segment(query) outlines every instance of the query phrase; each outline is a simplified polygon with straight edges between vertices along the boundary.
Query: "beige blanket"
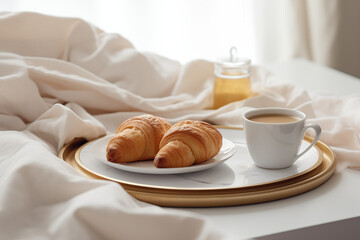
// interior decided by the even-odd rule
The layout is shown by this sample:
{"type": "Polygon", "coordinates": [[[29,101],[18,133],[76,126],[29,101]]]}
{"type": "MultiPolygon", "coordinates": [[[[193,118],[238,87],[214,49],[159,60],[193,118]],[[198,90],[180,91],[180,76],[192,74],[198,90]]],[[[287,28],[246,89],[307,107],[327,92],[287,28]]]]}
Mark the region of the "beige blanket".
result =
{"type": "Polygon", "coordinates": [[[242,126],[242,113],[251,108],[277,106],[300,109],[308,115],[308,121],[320,124],[323,130],[321,140],[333,148],[340,163],[338,169],[350,166],[360,166],[360,112],[356,110],[360,104],[360,96],[345,98],[322,96],[310,96],[307,92],[292,85],[279,84],[275,76],[258,67],[253,67],[253,90],[259,94],[247,100],[233,103],[216,110],[208,109],[212,105],[213,63],[201,60],[197,60],[184,65],[153,53],[137,51],[128,40],[117,34],[106,33],[92,25],[79,19],[51,17],[32,13],[0,13],[0,209],[0,236],[5,239],[219,239],[227,236],[201,217],[180,211],[171,211],[135,200],[124,191],[120,185],[111,182],[85,179],[63,161],[56,156],[62,146],[76,137],[83,137],[90,140],[114,131],[120,122],[134,115],[149,113],[164,117],[173,123],[183,119],[197,119],[209,121],[215,124],[242,126]]]}

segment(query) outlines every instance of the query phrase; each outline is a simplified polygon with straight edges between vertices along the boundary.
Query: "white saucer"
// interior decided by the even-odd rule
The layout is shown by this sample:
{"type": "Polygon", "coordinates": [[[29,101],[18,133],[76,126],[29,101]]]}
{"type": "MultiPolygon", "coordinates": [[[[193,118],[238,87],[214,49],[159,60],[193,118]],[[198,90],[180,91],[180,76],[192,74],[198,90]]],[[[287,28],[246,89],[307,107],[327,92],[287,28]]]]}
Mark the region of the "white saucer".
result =
{"type": "Polygon", "coordinates": [[[223,138],[223,143],[222,147],[219,152],[216,156],[200,164],[193,165],[188,167],[174,168],[157,168],[154,164],[153,160],[140,161],[129,163],[115,163],[107,161],[106,156],[106,147],[109,141],[114,135],[109,135],[94,141],[92,144],[91,144],[83,149],[85,151],[90,151],[94,158],[109,166],[125,171],[137,173],[152,174],[175,174],[188,173],[193,172],[200,171],[211,168],[223,163],[235,154],[236,150],[234,143],[227,139],[223,138]]]}

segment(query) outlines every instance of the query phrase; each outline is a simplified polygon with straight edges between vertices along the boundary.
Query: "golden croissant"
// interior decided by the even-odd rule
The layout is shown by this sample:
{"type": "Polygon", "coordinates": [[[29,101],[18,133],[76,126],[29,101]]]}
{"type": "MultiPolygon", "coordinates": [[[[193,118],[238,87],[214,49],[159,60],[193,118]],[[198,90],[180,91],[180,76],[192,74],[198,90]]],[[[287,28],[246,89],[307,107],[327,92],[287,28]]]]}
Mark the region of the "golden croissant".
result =
{"type": "Polygon", "coordinates": [[[125,121],[121,124],[119,126],[114,137],[108,143],[106,151],[106,157],[108,161],[118,163],[131,162],[141,160],[153,159],[159,150],[159,144],[164,134],[171,126],[171,124],[162,118],[150,115],[140,115],[142,116],[133,117],[125,121]]]}
{"type": "Polygon", "coordinates": [[[155,157],[154,162],[155,166],[159,168],[165,168],[184,167],[203,162],[215,156],[220,150],[222,146],[222,135],[215,127],[207,123],[200,121],[185,120],[174,125],[165,133],[160,143],[160,149],[155,157]]]}

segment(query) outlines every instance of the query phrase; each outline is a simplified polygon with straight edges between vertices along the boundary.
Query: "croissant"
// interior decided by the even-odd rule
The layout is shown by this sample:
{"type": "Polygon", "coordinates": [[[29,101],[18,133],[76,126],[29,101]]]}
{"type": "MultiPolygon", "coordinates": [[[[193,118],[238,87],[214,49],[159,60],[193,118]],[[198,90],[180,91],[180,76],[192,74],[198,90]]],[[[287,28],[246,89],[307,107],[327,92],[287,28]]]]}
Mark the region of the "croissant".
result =
{"type": "Polygon", "coordinates": [[[171,126],[171,124],[162,118],[150,115],[140,115],[142,116],[133,117],[120,124],[113,138],[108,143],[106,151],[106,157],[108,161],[118,163],[131,162],[141,160],[153,159],[159,150],[159,144],[164,134],[171,126]]]}
{"type": "Polygon", "coordinates": [[[160,149],[154,159],[154,163],[157,168],[167,168],[184,167],[203,162],[215,156],[220,150],[222,146],[222,135],[215,127],[207,123],[200,121],[185,120],[173,125],[165,134],[160,143],[160,149]]]}

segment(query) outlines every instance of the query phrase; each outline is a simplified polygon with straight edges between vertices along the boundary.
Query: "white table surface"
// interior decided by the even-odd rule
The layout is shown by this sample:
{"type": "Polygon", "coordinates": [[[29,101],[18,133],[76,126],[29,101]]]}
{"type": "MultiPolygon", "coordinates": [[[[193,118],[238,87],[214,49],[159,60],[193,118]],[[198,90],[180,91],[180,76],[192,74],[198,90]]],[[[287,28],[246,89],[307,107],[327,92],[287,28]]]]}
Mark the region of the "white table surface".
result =
{"type": "MultiPolygon", "coordinates": [[[[326,182],[322,185],[308,192],[292,197],[275,201],[257,204],[229,207],[205,208],[180,208],[183,210],[193,212],[204,216],[215,224],[219,229],[226,231],[229,235],[235,239],[247,239],[294,230],[360,216],[360,191],[358,187],[360,180],[360,171],[347,169],[340,173],[336,173],[326,182]]],[[[311,92],[330,93],[340,95],[360,95],[360,79],[358,79],[332,69],[304,60],[294,60],[286,63],[267,65],[267,68],[277,74],[281,80],[291,82],[306,89],[311,92]]],[[[353,231],[359,232],[358,228],[353,231]]]]}

